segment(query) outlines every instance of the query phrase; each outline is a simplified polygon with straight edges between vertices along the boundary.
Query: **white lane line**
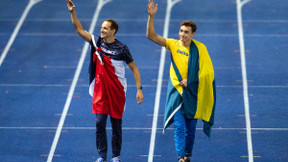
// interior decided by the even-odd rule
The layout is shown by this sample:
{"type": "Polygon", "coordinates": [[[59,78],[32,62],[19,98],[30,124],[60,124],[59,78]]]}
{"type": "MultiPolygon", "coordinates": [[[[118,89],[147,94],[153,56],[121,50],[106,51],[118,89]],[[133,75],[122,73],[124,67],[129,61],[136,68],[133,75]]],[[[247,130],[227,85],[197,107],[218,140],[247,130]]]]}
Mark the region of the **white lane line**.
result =
{"type": "MultiPolygon", "coordinates": [[[[0,127],[1,130],[53,130],[57,129],[57,127],[0,127]]],[[[258,131],[288,131],[288,128],[251,128],[251,130],[258,131]]],[[[93,127],[62,127],[63,130],[94,130],[97,128],[93,127]]],[[[247,129],[245,128],[224,128],[220,127],[218,128],[213,128],[213,130],[222,131],[229,131],[233,130],[240,131],[244,131],[247,129]]],[[[121,129],[126,130],[143,130],[148,131],[153,129],[151,128],[131,127],[124,127],[121,129]]],[[[158,130],[161,134],[161,131],[164,129],[162,128],[157,128],[157,132],[158,130]]],[[[204,129],[202,128],[196,128],[196,130],[201,131],[204,129]]],[[[112,130],[112,127],[108,127],[105,129],[112,130]]],[[[167,130],[174,130],[174,128],[167,128],[167,130]]]]}
{"type": "MultiPolygon", "coordinates": [[[[68,84],[0,84],[0,87],[66,87],[71,86],[68,84]]],[[[249,86],[249,88],[286,88],[284,89],[288,88],[288,85],[260,85],[258,86],[249,86]]],[[[218,85],[215,87],[220,88],[241,88],[244,86],[240,85],[218,85]]],[[[76,86],[81,87],[90,87],[86,84],[79,84],[76,86]]],[[[144,87],[156,87],[156,85],[152,84],[150,85],[141,85],[144,87]]],[[[128,84],[127,87],[135,87],[135,84],[128,84]]],[[[164,85],[163,85],[162,87],[168,87],[164,85]]],[[[163,83],[163,80],[162,81],[163,83]]]]}
{"type": "MultiPolygon", "coordinates": [[[[64,37],[78,37],[78,34],[72,33],[40,33],[32,32],[28,33],[22,33],[18,35],[30,37],[35,37],[39,36],[44,37],[64,37]]],[[[246,34],[245,37],[257,37],[255,38],[262,37],[266,37],[264,38],[271,37],[280,38],[284,38],[288,37],[288,34],[246,34]]],[[[197,34],[197,37],[237,37],[240,35],[236,34],[218,34],[208,33],[206,34],[197,34]]],[[[117,37],[146,37],[146,34],[138,33],[117,33],[117,37]]],[[[0,33],[0,37],[1,36],[9,35],[7,33],[0,33]]],[[[178,36],[178,34],[171,34],[171,36],[178,36]]]]}
{"type": "MultiPolygon", "coordinates": [[[[90,45],[86,42],[84,45],[80,59],[70,88],[66,101],[60,120],[55,135],[49,154],[47,161],[47,162],[51,162],[53,158],[54,153],[57,146],[58,141],[62,130],[67,113],[69,109],[75,88],[81,72],[83,65],[89,46],[90,45]]],[[[112,0],[99,0],[98,3],[97,7],[95,11],[91,25],[89,31],[89,33],[93,33],[96,25],[97,20],[99,16],[99,14],[103,6],[107,3],[111,1],[112,0]]]]}
{"type": "Polygon", "coordinates": [[[254,161],[253,156],[253,148],[251,132],[250,112],[249,104],[247,76],[246,67],[245,50],[244,37],[243,30],[242,13],[242,9],[243,5],[244,5],[250,1],[251,0],[246,0],[242,1],[240,0],[236,0],[237,4],[237,16],[238,24],[239,40],[241,59],[242,78],[243,80],[243,94],[245,110],[246,127],[247,145],[249,160],[249,162],[253,162],[254,161]]]}
{"type": "MultiPolygon", "coordinates": [[[[69,22],[72,21],[66,18],[29,18],[25,20],[27,21],[42,22],[69,22]]],[[[204,19],[192,19],[196,22],[213,23],[238,23],[233,19],[208,19],[210,20],[204,19]]],[[[260,19],[253,19],[249,20],[246,20],[246,22],[259,23],[288,23],[288,20],[284,19],[275,19],[271,20],[267,19],[266,20],[260,19]]],[[[133,18],[129,19],[117,19],[117,22],[147,22],[147,19],[144,19],[133,18]]],[[[17,21],[17,19],[9,18],[0,18],[0,21],[4,22],[4,21],[8,22],[17,21]]],[[[170,19],[170,22],[181,22],[187,20],[185,19],[170,19]]],[[[80,20],[82,21],[80,22],[90,22],[91,20],[86,18],[84,18],[80,20]]],[[[165,20],[161,19],[154,19],[155,22],[162,22],[165,20]]],[[[104,21],[106,19],[97,19],[100,21],[104,21]]]]}
{"type": "MultiPolygon", "coordinates": [[[[155,96],[154,112],[153,117],[152,129],[150,143],[149,154],[148,158],[148,162],[153,162],[155,142],[156,136],[156,130],[157,126],[158,116],[160,102],[162,83],[164,69],[166,52],[165,47],[162,47],[161,52],[160,62],[159,67],[157,84],[157,88],[155,96]]],[[[171,12],[172,7],[177,3],[181,1],[182,0],[167,0],[167,5],[165,19],[163,35],[164,39],[168,37],[168,30],[171,12]]]]}
{"type": "Polygon", "coordinates": [[[0,60],[0,68],[7,54],[15,39],[23,23],[32,7],[37,3],[41,1],[42,0],[30,0],[23,13],[12,34],[4,50],[1,55],[0,60]]]}
{"type": "MultiPolygon", "coordinates": [[[[0,84],[0,87],[68,87],[71,85],[67,84],[0,84]]],[[[79,84],[76,86],[81,87],[89,87],[89,85],[87,84],[79,84]]],[[[150,85],[142,85],[142,87],[155,87],[157,86],[152,84],[150,85]]],[[[127,87],[136,87],[136,85],[134,84],[128,84],[127,87]]]]}

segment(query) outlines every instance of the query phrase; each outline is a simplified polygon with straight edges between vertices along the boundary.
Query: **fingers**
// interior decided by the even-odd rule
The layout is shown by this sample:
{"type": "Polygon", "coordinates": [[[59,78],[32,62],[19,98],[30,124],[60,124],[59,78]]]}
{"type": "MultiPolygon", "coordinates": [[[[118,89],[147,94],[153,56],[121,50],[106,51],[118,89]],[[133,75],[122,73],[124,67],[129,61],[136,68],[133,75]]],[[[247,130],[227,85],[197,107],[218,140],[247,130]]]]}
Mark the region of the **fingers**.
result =
{"type": "Polygon", "coordinates": [[[141,104],[143,101],[143,97],[140,97],[139,99],[138,97],[137,104],[141,104]]]}
{"type": "Polygon", "coordinates": [[[153,7],[157,7],[158,5],[157,3],[156,6],[154,0],[149,0],[147,8],[148,6],[148,8],[153,7]]]}
{"type": "Polygon", "coordinates": [[[74,4],[71,0],[66,0],[67,4],[73,7],[75,7],[74,4]]]}
{"type": "Polygon", "coordinates": [[[137,98],[137,104],[140,104],[142,102],[140,98],[137,98]]]}
{"type": "Polygon", "coordinates": [[[187,88],[187,81],[183,80],[180,82],[179,81],[179,85],[183,87],[183,88],[187,88]]]}
{"type": "Polygon", "coordinates": [[[71,0],[66,0],[68,9],[70,12],[74,11],[75,6],[71,0]]]}
{"type": "Polygon", "coordinates": [[[73,5],[72,1],[70,0],[66,0],[67,3],[71,5],[73,5]]]}
{"type": "Polygon", "coordinates": [[[136,95],[137,104],[141,104],[143,100],[144,96],[143,98],[143,95],[139,95],[141,94],[137,95],[139,94],[136,95]]]}
{"type": "Polygon", "coordinates": [[[143,100],[139,100],[138,99],[137,104],[141,104],[143,100]]]}

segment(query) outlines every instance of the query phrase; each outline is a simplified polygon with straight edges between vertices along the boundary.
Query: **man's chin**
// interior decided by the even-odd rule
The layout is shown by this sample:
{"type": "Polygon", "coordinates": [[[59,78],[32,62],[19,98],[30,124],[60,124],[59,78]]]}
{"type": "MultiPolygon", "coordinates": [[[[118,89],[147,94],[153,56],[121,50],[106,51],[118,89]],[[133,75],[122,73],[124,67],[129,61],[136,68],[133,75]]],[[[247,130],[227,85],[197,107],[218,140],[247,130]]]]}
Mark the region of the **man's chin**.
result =
{"type": "Polygon", "coordinates": [[[179,39],[183,42],[189,41],[186,39],[179,39]]]}

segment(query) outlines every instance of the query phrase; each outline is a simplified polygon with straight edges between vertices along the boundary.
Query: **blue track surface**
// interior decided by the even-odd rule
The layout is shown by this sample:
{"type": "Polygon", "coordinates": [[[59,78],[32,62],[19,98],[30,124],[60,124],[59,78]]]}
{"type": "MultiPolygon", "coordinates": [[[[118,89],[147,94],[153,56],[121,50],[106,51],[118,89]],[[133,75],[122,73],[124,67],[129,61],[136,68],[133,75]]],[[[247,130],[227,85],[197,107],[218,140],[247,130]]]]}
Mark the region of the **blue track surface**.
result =
{"type": "MultiPolygon", "coordinates": [[[[47,161],[58,125],[85,42],[75,33],[65,1],[53,0],[43,0],[32,7],[22,25],[0,68],[0,161],[7,162],[47,161]]],[[[217,86],[217,100],[215,122],[211,138],[207,138],[202,131],[202,122],[199,121],[193,153],[192,161],[207,162],[228,162],[249,161],[246,132],[245,107],[243,96],[243,84],[239,42],[236,0],[182,0],[172,8],[168,37],[178,38],[179,22],[188,19],[194,21],[198,27],[195,39],[204,43],[208,48],[214,67],[217,86]]],[[[249,104],[254,162],[288,162],[288,149],[287,145],[288,133],[287,106],[288,72],[287,63],[288,21],[287,0],[252,0],[243,6],[242,11],[249,104]]],[[[143,162],[148,161],[155,100],[160,59],[161,47],[154,44],[146,38],[147,0],[112,0],[103,7],[98,18],[94,34],[99,34],[101,22],[107,18],[117,19],[120,27],[116,35],[119,40],[127,44],[140,71],[143,85],[144,101],[141,105],[137,105],[135,98],[136,93],[133,75],[128,68],[126,74],[128,82],[127,100],[123,123],[123,146],[121,157],[124,162],[143,162]]],[[[79,161],[95,161],[98,157],[95,144],[95,117],[91,112],[91,98],[88,93],[88,66],[89,58],[86,56],[69,108],[53,158],[54,162],[79,161]]],[[[163,117],[167,86],[169,76],[170,56],[167,51],[162,86],[153,161],[158,162],[173,162],[177,161],[173,137],[173,126],[168,129],[162,135],[163,117]]],[[[30,0],[0,0],[0,55],[3,52],[29,1],[30,0]]],[[[76,12],[84,28],[89,29],[98,0],[74,0],[76,7],[76,12]]],[[[167,4],[166,0],[156,0],[159,6],[155,21],[155,28],[157,33],[162,35],[167,4]]],[[[111,127],[108,119],[108,137],[111,138],[111,127]]],[[[107,155],[111,157],[111,146],[107,155]]]]}

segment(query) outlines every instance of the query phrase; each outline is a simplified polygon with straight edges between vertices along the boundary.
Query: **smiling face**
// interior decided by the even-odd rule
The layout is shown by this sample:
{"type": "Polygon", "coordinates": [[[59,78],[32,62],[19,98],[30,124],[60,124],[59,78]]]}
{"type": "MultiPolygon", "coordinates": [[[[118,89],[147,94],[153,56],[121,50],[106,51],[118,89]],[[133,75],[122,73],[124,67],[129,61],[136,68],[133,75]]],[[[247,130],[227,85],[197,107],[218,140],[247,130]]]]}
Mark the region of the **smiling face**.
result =
{"type": "Polygon", "coordinates": [[[115,30],[116,29],[111,29],[111,22],[105,21],[102,23],[101,30],[101,38],[105,39],[109,39],[114,38],[115,30]]]}
{"type": "Polygon", "coordinates": [[[182,25],[181,27],[180,25],[179,36],[179,37],[183,44],[187,44],[186,43],[191,41],[192,38],[195,34],[195,32],[192,32],[192,28],[189,26],[182,25]]]}

